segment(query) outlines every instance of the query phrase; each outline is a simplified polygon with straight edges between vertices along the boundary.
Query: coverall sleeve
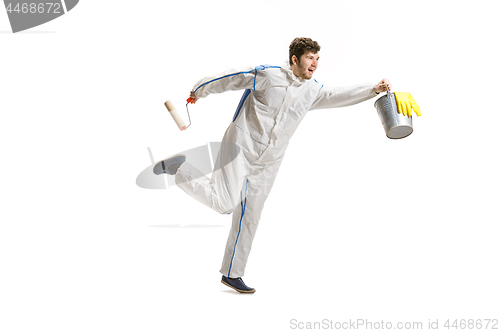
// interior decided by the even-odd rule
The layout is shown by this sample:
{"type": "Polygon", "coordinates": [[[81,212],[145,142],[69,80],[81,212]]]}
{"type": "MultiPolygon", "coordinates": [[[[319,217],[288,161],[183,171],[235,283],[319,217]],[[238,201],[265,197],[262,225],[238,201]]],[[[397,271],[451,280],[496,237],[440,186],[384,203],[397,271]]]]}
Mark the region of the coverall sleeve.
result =
{"type": "Polygon", "coordinates": [[[213,76],[206,77],[196,83],[193,89],[194,94],[199,98],[203,98],[213,93],[220,93],[232,90],[253,89],[255,83],[256,69],[249,67],[241,70],[236,70],[234,69],[223,72],[213,76]]]}
{"type": "Polygon", "coordinates": [[[377,95],[373,88],[373,84],[369,83],[364,84],[344,87],[333,87],[323,86],[320,90],[310,109],[310,110],[332,108],[348,106],[362,102],[377,96],[377,95]]]}

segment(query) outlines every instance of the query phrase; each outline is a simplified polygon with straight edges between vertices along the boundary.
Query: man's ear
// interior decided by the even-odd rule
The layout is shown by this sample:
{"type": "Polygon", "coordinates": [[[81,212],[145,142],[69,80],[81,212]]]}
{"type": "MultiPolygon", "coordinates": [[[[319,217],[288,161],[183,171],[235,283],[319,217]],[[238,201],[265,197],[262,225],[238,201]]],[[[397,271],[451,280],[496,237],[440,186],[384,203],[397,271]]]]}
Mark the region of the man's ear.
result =
{"type": "Polygon", "coordinates": [[[298,61],[298,59],[295,54],[294,56],[293,54],[292,59],[292,63],[295,65],[297,65],[298,61]]]}

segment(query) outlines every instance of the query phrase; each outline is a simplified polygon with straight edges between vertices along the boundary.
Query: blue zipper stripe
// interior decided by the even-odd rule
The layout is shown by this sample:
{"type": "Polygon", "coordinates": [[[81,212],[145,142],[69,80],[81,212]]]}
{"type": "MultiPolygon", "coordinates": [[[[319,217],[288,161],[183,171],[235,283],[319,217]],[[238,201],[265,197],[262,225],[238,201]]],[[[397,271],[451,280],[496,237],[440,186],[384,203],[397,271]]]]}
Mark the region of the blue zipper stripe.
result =
{"type": "Polygon", "coordinates": [[[280,66],[263,65],[257,66],[256,66],[254,70],[244,72],[240,72],[226,75],[212,80],[202,84],[193,91],[195,92],[202,87],[212,82],[225,78],[242,74],[248,74],[253,72],[255,73],[254,82],[254,89],[255,91],[255,87],[257,70],[263,70],[267,68],[281,68],[280,66]]]}
{"type": "Polygon", "coordinates": [[[240,101],[234,116],[233,118],[233,122],[234,122],[239,114],[244,103],[246,99],[249,95],[251,91],[250,89],[246,89],[240,101]]]}
{"type": "Polygon", "coordinates": [[[229,269],[228,276],[226,277],[230,278],[230,275],[233,261],[237,244],[241,230],[241,225],[243,217],[245,212],[246,206],[247,196],[248,180],[247,178],[246,182],[245,199],[243,204],[242,192],[240,192],[241,203],[242,209],[242,213],[240,218],[238,235],[237,236],[234,247],[229,269]]]}
{"type": "MultiPolygon", "coordinates": [[[[314,80],[315,82],[319,84],[320,84],[315,78],[314,80]]],[[[320,90],[324,87],[324,86],[322,83],[320,90]]]]}
{"type": "Polygon", "coordinates": [[[254,70],[250,70],[252,71],[242,72],[240,72],[223,76],[212,80],[205,83],[196,88],[194,92],[195,92],[202,87],[212,82],[225,78],[242,74],[246,74],[254,72],[254,70]]]}
{"type": "Polygon", "coordinates": [[[263,70],[267,68],[281,68],[280,66],[264,65],[259,65],[261,66],[256,66],[255,69],[258,70],[263,70]]]}

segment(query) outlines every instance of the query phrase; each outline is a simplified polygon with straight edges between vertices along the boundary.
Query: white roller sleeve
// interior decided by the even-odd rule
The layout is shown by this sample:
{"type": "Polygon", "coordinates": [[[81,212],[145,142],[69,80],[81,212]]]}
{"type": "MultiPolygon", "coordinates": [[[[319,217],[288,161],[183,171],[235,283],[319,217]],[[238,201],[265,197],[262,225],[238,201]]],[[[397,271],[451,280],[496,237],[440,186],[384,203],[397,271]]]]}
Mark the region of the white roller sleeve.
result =
{"type": "Polygon", "coordinates": [[[169,112],[173,118],[177,125],[181,131],[186,129],[186,126],[182,119],[175,108],[173,104],[170,100],[169,100],[164,103],[169,112]]]}

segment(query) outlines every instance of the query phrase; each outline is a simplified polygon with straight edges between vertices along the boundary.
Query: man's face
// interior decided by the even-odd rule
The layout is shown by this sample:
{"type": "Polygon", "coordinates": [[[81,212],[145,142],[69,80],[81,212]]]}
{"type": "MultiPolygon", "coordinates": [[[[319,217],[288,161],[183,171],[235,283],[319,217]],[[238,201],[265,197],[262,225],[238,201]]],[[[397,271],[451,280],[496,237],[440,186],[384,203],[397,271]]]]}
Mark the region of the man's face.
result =
{"type": "MultiPolygon", "coordinates": [[[[301,56],[300,61],[295,64],[293,71],[295,76],[300,77],[304,79],[311,79],[314,73],[318,66],[319,57],[318,53],[307,52],[301,56]]],[[[297,59],[296,57],[293,59],[297,59]]]]}

